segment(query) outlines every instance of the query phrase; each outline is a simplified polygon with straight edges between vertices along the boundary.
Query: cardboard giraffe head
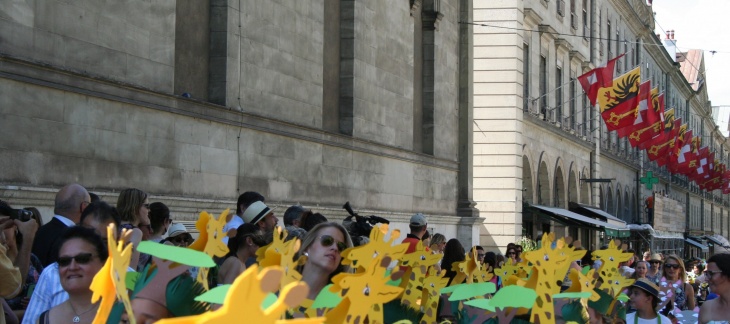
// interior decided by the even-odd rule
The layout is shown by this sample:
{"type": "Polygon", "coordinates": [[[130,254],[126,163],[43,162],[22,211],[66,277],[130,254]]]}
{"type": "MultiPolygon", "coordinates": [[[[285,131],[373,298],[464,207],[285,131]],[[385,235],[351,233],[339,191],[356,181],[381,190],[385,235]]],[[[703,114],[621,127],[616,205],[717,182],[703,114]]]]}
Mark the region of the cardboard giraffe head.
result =
{"type": "Polygon", "coordinates": [[[369,268],[371,262],[379,260],[386,256],[390,256],[391,259],[400,259],[406,251],[408,247],[408,243],[394,245],[395,240],[400,236],[400,231],[396,229],[391,232],[390,240],[385,241],[385,237],[388,231],[388,224],[381,224],[378,226],[374,226],[371,231],[370,236],[370,241],[366,244],[361,246],[348,248],[342,252],[342,265],[350,265],[358,271],[356,272],[361,272],[369,268]]]}
{"type": "Polygon", "coordinates": [[[97,302],[101,297],[101,303],[93,322],[94,323],[105,323],[117,297],[121,300],[128,314],[130,314],[130,322],[134,324],[135,322],[129,297],[126,285],[126,276],[132,254],[132,244],[127,242],[131,236],[132,230],[123,229],[120,237],[117,238],[115,225],[111,224],[107,227],[108,247],[109,255],[103,267],[94,277],[90,286],[92,293],[92,302],[97,302]]]}
{"type": "MultiPolygon", "coordinates": [[[[587,300],[596,301],[600,300],[600,296],[595,290],[595,284],[596,280],[594,276],[595,269],[589,270],[585,275],[581,272],[575,269],[571,269],[570,272],[569,277],[572,283],[572,285],[564,292],[573,293],[571,292],[582,293],[586,293],[586,292],[591,294],[587,300]]],[[[585,303],[587,299],[582,299],[582,302],[585,303]]]]}
{"type": "MultiPolygon", "coordinates": [[[[193,242],[188,248],[203,252],[212,257],[224,257],[228,252],[228,246],[222,241],[226,234],[223,230],[229,215],[229,208],[221,213],[218,219],[216,219],[205,211],[201,212],[198,220],[196,223],[196,227],[200,232],[198,239],[193,242]]],[[[203,285],[206,290],[209,290],[207,278],[209,268],[200,268],[198,272],[197,281],[203,285]]]]}
{"type": "Polygon", "coordinates": [[[296,260],[301,243],[299,239],[293,239],[288,241],[284,241],[288,234],[286,230],[277,226],[274,231],[272,243],[259,248],[256,253],[259,266],[263,268],[271,266],[280,266],[284,272],[284,275],[281,284],[281,288],[293,282],[300,281],[302,277],[300,273],[296,270],[297,266],[303,263],[305,256],[296,260]]]}
{"type": "Polygon", "coordinates": [[[440,292],[448,283],[449,279],[444,277],[445,271],[437,272],[433,267],[428,271],[428,276],[424,277],[421,300],[421,310],[424,314],[420,323],[435,323],[437,319],[438,304],[441,295],[440,292]]]}
{"type": "Polygon", "coordinates": [[[611,295],[612,287],[607,287],[610,282],[614,281],[613,279],[622,275],[619,272],[619,263],[627,261],[632,257],[632,254],[623,252],[613,241],[610,241],[607,249],[594,251],[592,257],[593,260],[600,260],[602,263],[598,271],[598,273],[603,283],[600,288],[611,295]]]}
{"type": "Polygon", "coordinates": [[[455,262],[452,265],[452,271],[458,272],[457,273],[450,285],[453,286],[461,283],[465,281],[468,283],[472,283],[474,278],[475,273],[481,270],[481,264],[478,260],[477,256],[477,252],[475,248],[466,253],[465,261],[455,262]]]}
{"type": "Polygon", "coordinates": [[[399,260],[399,264],[403,266],[407,266],[420,271],[422,274],[426,274],[429,267],[436,265],[443,256],[439,254],[433,254],[428,248],[421,244],[415,244],[416,248],[413,252],[403,255],[399,260]]]}
{"type": "Polygon", "coordinates": [[[527,252],[523,254],[525,259],[533,265],[533,270],[526,286],[530,286],[534,285],[534,289],[537,295],[537,297],[532,309],[531,321],[546,323],[554,322],[555,318],[555,313],[553,299],[553,295],[559,293],[560,287],[557,283],[558,280],[562,280],[566,274],[557,272],[559,265],[568,260],[568,255],[564,249],[565,245],[562,239],[555,242],[555,246],[553,246],[554,233],[543,235],[542,243],[539,249],[527,252]]]}
{"type": "Polygon", "coordinates": [[[506,283],[510,282],[510,277],[514,276],[518,278],[524,278],[527,276],[527,272],[523,269],[526,265],[522,263],[512,264],[504,263],[502,267],[494,269],[494,274],[498,276],[503,283],[506,283]]]}
{"type": "MultiPolygon", "coordinates": [[[[279,282],[283,276],[283,271],[278,266],[272,266],[259,271],[259,267],[250,267],[235,280],[228,291],[223,306],[219,309],[198,315],[161,320],[157,322],[162,324],[183,323],[234,323],[239,322],[244,318],[246,322],[257,323],[286,323],[287,321],[281,320],[287,310],[299,305],[307,297],[308,287],[304,282],[291,283],[280,291],[276,302],[266,308],[262,308],[262,303],[269,293],[276,292],[279,288],[279,282]]],[[[324,323],[324,318],[294,320],[298,323],[324,323]]]]}
{"type": "Polygon", "coordinates": [[[419,310],[418,300],[421,296],[422,289],[420,288],[429,268],[439,262],[441,254],[432,254],[423,244],[415,244],[416,248],[413,252],[405,254],[400,260],[400,265],[408,267],[401,279],[400,287],[404,288],[404,292],[401,299],[401,303],[415,310],[419,310]]]}
{"type": "MultiPolygon", "coordinates": [[[[386,283],[390,280],[390,276],[386,276],[386,269],[391,261],[390,256],[386,256],[379,259],[379,262],[371,262],[365,272],[355,273],[339,273],[332,278],[333,284],[330,289],[335,292],[340,292],[344,300],[348,301],[342,305],[349,305],[346,314],[342,320],[346,323],[363,323],[367,317],[370,324],[383,323],[383,309],[382,305],[397,298],[404,289],[397,286],[391,286],[386,283]]],[[[329,321],[338,322],[327,315],[329,321]]]]}

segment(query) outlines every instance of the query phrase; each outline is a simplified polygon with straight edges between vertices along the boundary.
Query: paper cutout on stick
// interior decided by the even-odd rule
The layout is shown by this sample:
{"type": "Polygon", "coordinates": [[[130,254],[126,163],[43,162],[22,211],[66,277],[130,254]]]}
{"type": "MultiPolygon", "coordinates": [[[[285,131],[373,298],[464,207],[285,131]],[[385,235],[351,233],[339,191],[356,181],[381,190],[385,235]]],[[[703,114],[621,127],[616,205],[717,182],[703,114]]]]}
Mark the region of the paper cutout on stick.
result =
{"type": "Polygon", "coordinates": [[[103,267],[94,277],[90,286],[92,293],[92,303],[96,303],[101,299],[100,305],[96,315],[92,323],[97,324],[106,323],[108,317],[117,298],[121,299],[129,317],[130,323],[135,324],[135,322],[126,286],[126,276],[132,254],[132,243],[127,243],[132,231],[127,229],[122,229],[121,237],[117,238],[115,225],[111,224],[107,227],[108,247],[109,255],[103,267]]]}
{"type": "Polygon", "coordinates": [[[138,246],[138,251],[144,253],[181,264],[193,267],[213,267],[216,265],[210,256],[202,252],[186,248],[152,242],[150,241],[142,241],[138,246]]]}

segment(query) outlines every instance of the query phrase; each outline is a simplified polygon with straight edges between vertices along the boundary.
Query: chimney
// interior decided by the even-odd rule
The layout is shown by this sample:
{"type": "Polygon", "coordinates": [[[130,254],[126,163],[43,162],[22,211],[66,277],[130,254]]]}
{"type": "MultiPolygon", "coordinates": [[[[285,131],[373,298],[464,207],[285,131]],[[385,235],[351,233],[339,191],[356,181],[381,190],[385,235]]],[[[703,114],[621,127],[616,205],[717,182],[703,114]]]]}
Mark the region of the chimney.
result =
{"type": "Polygon", "coordinates": [[[670,30],[666,32],[666,37],[664,41],[664,45],[665,49],[671,58],[676,62],[676,52],[677,54],[676,42],[674,39],[674,30],[670,30]]]}

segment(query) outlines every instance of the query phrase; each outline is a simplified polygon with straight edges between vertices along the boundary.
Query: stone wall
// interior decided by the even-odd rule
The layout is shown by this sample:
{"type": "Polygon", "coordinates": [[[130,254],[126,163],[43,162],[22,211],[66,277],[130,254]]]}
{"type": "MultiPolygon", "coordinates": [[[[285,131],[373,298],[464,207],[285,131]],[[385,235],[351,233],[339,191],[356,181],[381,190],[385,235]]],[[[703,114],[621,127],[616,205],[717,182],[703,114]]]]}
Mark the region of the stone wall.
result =
{"type": "Polygon", "coordinates": [[[654,204],[654,222],[652,225],[655,230],[681,233],[685,231],[685,213],[684,206],[679,202],[667,197],[664,197],[658,193],[653,196],[655,197],[654,204]]]}
{"type": "Polygon", "coordinates": [[[145,1],[141,0],[121,1],[74,1],[46,0],[42,1],[7,1],[0,4],[0,42],[4,54],[39,62],[99,77],[133,84],[158,91],[169,92],[173,90],[174,68],[176,1],[145,1]]]}

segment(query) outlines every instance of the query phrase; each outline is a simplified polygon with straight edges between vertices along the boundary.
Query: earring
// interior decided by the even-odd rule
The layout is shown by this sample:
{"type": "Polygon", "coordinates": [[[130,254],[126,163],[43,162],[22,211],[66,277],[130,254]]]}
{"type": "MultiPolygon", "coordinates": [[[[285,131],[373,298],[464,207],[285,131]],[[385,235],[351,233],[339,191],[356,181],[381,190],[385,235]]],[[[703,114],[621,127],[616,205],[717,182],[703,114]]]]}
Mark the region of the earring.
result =
{"type": "Polygon", "coordinates": [[[308,256],[308,252],[304,252],[303,254],[304,256],[308,256]]]}

